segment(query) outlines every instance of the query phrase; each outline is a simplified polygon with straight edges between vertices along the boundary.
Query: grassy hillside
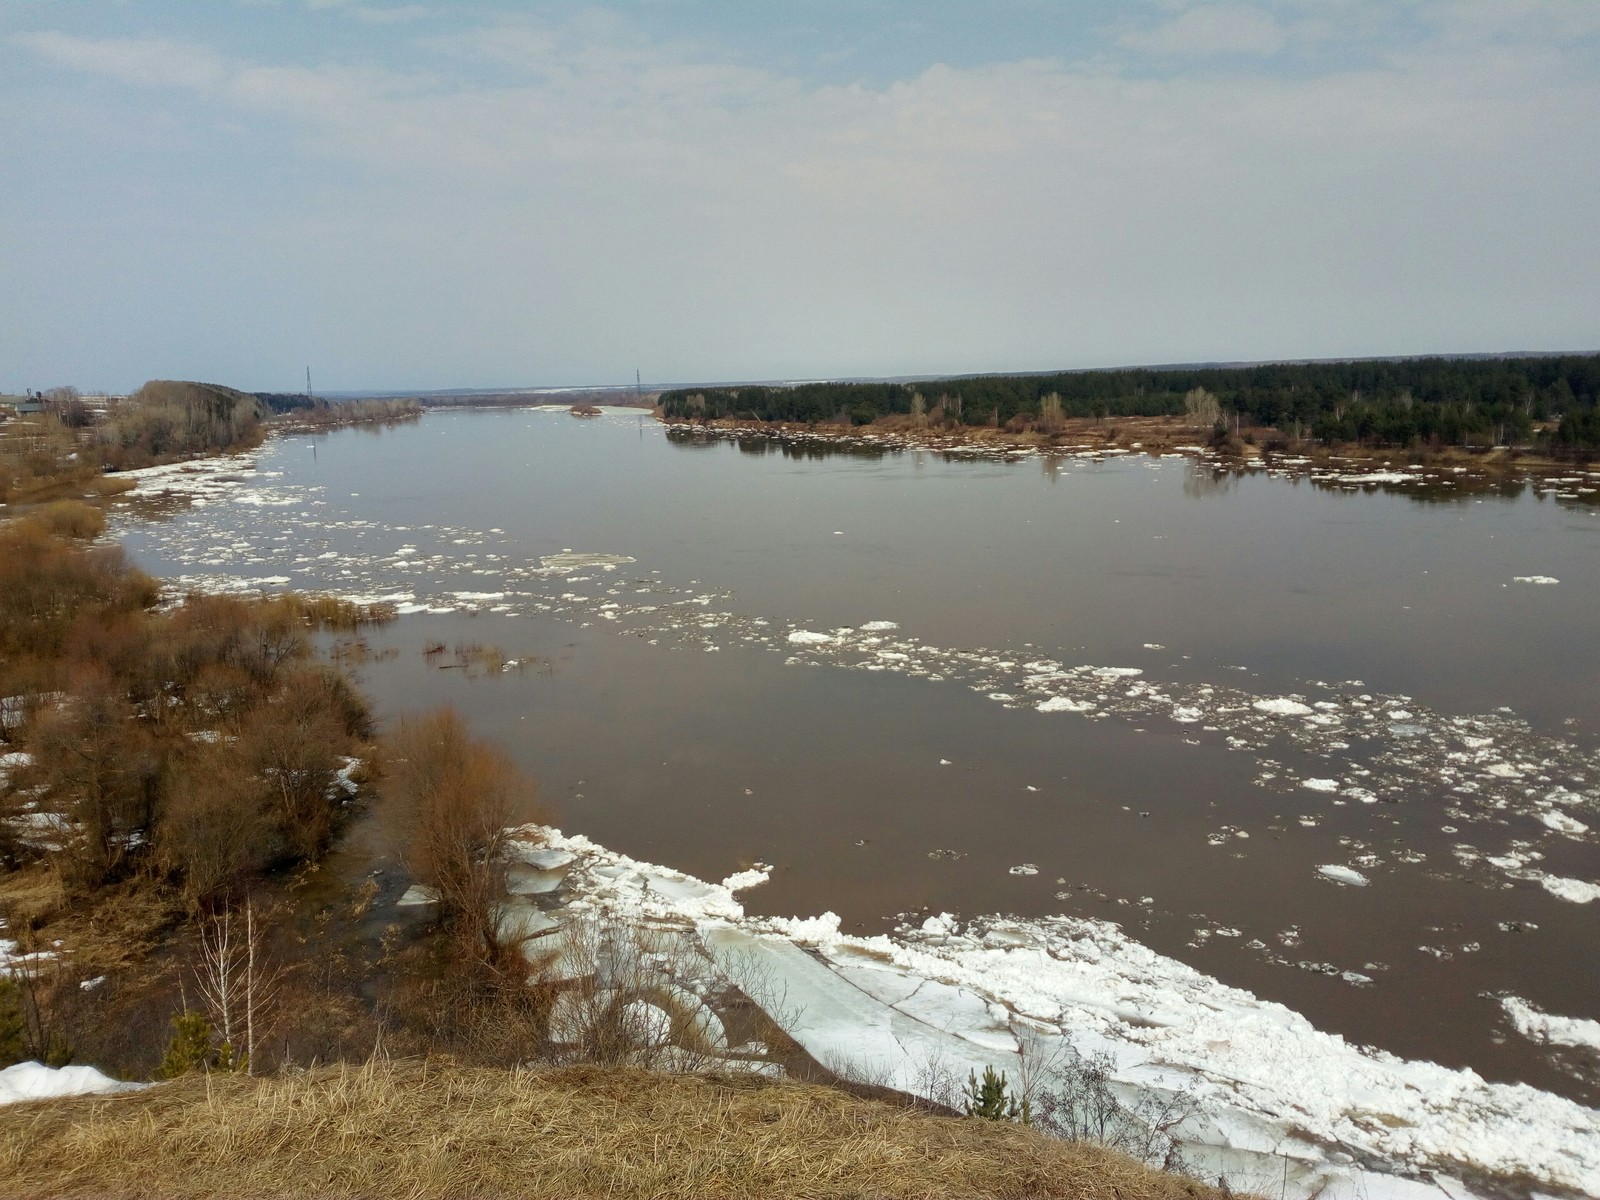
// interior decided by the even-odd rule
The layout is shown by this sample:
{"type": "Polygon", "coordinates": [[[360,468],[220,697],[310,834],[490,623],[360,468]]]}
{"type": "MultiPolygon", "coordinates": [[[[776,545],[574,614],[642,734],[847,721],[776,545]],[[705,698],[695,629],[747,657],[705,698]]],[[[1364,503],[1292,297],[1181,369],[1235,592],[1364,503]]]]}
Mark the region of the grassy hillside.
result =
{"type": "Polygon", "coordinates": [[[1110,1150],[1051,1139],[1018,1125],[938,1116],[809,1085],[760,1079],[669,1075],[595,1067],[507,1071],[379,1061],[360,1068],[331,1068],[264,1079],[200,1074],[129,1096],[25,1103],[0,1109],[0,1196],[261,1197],[296,1195],[429,1198],[470,1196],[651,1198],[780,1197],[1071,1197],[1083,1200],[1163,1200],[1220,1194],[1191,1181],[1147,1169],[1110,1150]]]}

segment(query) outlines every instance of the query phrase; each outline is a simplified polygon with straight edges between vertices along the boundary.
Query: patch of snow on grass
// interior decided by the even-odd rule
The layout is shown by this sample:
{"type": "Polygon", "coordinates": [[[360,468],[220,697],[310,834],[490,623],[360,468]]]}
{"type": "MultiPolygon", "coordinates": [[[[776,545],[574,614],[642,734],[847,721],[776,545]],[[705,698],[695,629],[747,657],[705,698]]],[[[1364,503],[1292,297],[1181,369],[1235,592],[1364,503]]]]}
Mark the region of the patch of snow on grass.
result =
{"type": "Polygon", "coordinates": [[[32,1100],[84,1095],[110,1094],[142,1089],[151,1085],[116,1081],[90,1066],[76,1065],[53,1068],[32,1061],[14,1064],[0,1071],[0,1105],[32,1100]]]}

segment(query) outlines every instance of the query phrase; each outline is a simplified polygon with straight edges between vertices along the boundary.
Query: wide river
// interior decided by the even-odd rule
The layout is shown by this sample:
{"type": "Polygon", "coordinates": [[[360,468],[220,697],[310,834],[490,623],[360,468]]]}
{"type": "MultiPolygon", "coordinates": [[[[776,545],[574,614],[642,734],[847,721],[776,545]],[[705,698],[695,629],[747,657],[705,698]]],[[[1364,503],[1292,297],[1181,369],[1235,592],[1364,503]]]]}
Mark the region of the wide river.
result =
{"type": "Polygon", "coordinates": [[[274,439],[256,458],[258,471],[162,518],[121,519],[117,533],[147,570],[204,587],[289,587],[400,601],[407,616],[368,638],[373,653],[357,670],[385,717],[452,703],[533,775],[553,823],[633,856],[717,880],[757,860],[774,865],[771,882],[742,896],[753,913],[841,915],[846,932],[878,933],[928,913],[1068,914],[1112,920],[1153,949],[1292,1008],[1354,1041],[1594,1102],[1600,1097],[1596,1052],[1526,1014],[1600,1020],[1600,748],[1600,531],[1595,476],[1500,489],[1215,473],[1189,456],[952,461],[931,453],[852,454],[679,438],[634,411],[584,421],[548,409],[433,413],[409,427],[274,439]],[[474,644],[520,664],[489,672],[474,644]]]}

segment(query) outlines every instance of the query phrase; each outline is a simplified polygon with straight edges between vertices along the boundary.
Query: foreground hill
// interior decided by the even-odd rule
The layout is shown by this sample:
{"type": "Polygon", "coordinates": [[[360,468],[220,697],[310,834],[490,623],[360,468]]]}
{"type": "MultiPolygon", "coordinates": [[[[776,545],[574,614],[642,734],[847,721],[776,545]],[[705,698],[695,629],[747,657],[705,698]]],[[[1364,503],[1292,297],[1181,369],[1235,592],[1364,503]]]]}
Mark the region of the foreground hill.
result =
{"type": "Polygon", "coordinates": [[[193,1197],[309,1195],[419,1198],[472,1196],[653,1198],[774,1197],[1062,1197],[1140,1200],[1219,1195],[1182,1177],[1149,1170],[1110,1150],[1053,1140],[1020,1125],[934,1115],[811,1085],[762,1079],[671,1075],[590,1067],[512,1072],[415,1062],[375,1062],[361,1068],[329,1068],[262,1079],[200,1074],[126,1096],[15,1104],[0,1110],[0,1196],[193,1197]]]}

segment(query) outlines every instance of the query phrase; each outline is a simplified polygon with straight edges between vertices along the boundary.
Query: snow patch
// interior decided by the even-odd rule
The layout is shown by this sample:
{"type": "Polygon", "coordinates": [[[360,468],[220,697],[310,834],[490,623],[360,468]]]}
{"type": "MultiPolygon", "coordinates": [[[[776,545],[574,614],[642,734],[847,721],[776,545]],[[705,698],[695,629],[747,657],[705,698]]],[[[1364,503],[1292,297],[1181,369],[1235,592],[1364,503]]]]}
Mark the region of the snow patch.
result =
{"type": "Polygon", "coordinates": [[[118,1081],[110,1078],[91,1066],[71,1065],[59,1068],[52,1068],[32,1061],[15,1064],[0,1071],[0,1105],[32,1100],[85,1095],[101,1095],[139,1090],[151,1085],[118,1081]]]}

